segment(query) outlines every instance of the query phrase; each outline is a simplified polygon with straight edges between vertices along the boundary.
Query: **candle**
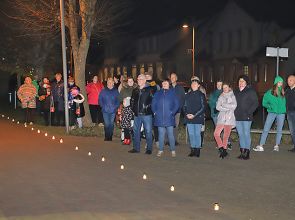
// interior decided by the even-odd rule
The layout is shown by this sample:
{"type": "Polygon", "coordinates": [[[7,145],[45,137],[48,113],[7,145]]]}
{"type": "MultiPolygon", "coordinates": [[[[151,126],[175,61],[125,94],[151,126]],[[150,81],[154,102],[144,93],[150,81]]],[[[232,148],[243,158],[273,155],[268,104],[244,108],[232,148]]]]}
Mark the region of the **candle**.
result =
{"type": "Polygon", "coordinates": [[[124,166],[125,165],[121,164],[120,169],[123,170],[124,170],[124,166]]]}
{"type": "Polygon", "coordinates": [[[147,179],[147,175],[145,174],[144,173],[142,178],[145,180],[147,179]]]}
{"type": "Polygon", "coordinates": [[[41,134],[40,133],[40,130],[38,129],[37,133],[41,134]]]}
{"type": "Polygon", "coordinates": [[[52,136],[52,140],[55,140],[55,136],[52,136]]]}
{"type": "Polygon", "coordinates": [[[79,149],[77,145],[75,148],[75,150],[78,150],[79,149]]]}
{"type": "Polygon", "coordinates": [[[173,184],[170,188],[170,191],[173,191],[171,192],[175,191],[175,188],[173,184]]]}
{"type": "Polygon", "coordinates": [[[92,155],[91,152],[88,152],[88,156],[91,156],[92,155]]]}
{"type": "Polygon", "coordinates": [[[34,129],[32,126],[31,130],[33,131],[34,129]]]}
{"type": "Polygon", "coordinates": [[[219,211],[220,207],[218,203],[214,203],[214,211],[219,211]]]}
{"type": "Polygon", "coordinates": [[[105,162],[105,158],[106,157],[102,156],[101,161],[104,162],[105,162]]]}
{"type": "Polygon", "coordinates": [[[48,134],[47,133],[44,134],[47,138],[48,134]]]}
{"type": "Polygon", "coordinates": [[[60,143],[62,144],[63,143],[63,139],[60,139],[60,143]]]}
{"type": "Polygon", "coordinates": [[[19,121],[17,121],[17,124],[19,124],[19,121]]]}

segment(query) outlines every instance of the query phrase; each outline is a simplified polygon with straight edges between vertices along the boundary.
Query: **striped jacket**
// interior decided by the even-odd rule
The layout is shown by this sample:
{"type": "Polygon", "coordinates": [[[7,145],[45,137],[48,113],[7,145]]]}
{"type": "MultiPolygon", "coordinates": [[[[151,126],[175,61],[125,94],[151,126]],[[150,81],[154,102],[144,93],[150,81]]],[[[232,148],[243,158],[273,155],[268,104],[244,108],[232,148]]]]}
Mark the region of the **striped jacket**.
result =
{"type": "Polygon", "coordinates": [[[34,85],[32,84],[22,84],[18,90],[17,95],[22,104],[22,108],[36,108],[36,99],[37,91],[34,85]]]}

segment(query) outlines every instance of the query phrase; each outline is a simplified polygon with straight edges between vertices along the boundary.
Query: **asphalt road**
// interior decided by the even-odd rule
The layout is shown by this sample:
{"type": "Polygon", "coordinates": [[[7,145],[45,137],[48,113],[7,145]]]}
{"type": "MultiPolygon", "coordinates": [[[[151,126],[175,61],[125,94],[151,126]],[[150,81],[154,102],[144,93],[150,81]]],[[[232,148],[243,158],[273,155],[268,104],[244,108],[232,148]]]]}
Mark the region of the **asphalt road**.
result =
{"type": "Polygon", "coordinates": [[[122,146],[117,139],[112,142],[104,142],[102,138],[63,137],[64,143],[60,144],[57,140],[51,140],[51,135],[45,138],[43,130],[40,135],[35,131],[2,118],[0,118],[0,220],[13,219],[86,219],[124,219],[128,220],[147,219],[159,220],[164,219],[195,219],[250,220],[295,219],[295,178],[294,169],[295,154],[287,152],[288,146],[282,146],[280,152],[271,152],[272,146],[266,147],[266,152],[255,152],[251,154],[251,161],[242,161],[236,158],[238,151],[236,144],[228,159],[219,160],[214,143],[206,143],[200,158],[187,158],[188,146],[182,145],[177,148],[177,158],[171,158],[167,148],[162,158],[156,158],[156,150],[153,155],[137,154],[128,154],[129,147],[122,146]],[[217,201],[220,206],[220,211],[213,211],[213,205],[217,201]],[[170,185],[175,185],[175,192],[170,191],[170,185]],[[147,180],[142,179],[144,172],[147,176],[147,180]],[[121,164],[125,166],[124,170],[119,169],[121,164]],[[100,161],[103,155],[107,161],[100,161]],[[93,154],[88,157],[88,151],[93,154]],[[75,146],[80,147],[76,152],[75,146]]]}

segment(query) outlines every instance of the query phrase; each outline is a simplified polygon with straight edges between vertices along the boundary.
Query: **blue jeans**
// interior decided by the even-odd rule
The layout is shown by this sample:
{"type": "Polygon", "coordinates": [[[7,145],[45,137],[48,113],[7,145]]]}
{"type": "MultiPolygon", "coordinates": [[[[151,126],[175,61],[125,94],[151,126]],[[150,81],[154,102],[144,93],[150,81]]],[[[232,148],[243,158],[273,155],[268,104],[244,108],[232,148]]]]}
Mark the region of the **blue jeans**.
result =
{"type": "Polygon", "coordinates": [[[115,113],[107,113],[103,112],[104,125],[105,137],[111,137],[113,136],[114,124],[115,113]]]}
{"type": "Polygon", "coordinates": [[[159,150],[162,151],[163,151],[164,147],[164,139],[166,131],[167,131],[168,138],[169,142],[169,146],[171,151],[175,151],[175,143],[174,130],[174,126],[171,126],[167,127],[158,127],[159,139],[159,150]]]}
{"type": "Polygon", "coordinates": [[[189,137],[190,143],[192,148],[201,148],[201,130],[202,124],[187,124],[187,126],[189,137]]]}
{"type": "Polygon", "coordinates": [[[290,131],[294,147],[295,147],[295,111],[291,112],[288,112],[287,114],[287,118],[290,131]]]}
{"type": "Polygon", "coordinates": [[[270,129],[274,121],[276,120],[277,127],[276,140],[276,145],[279,145],[281,141],[282,135],[282,131],[284,123],[285,118],[285,114],[268,113],[264,126],[263,132],[260,139],[260,145],[264,145],[266,142],[267,137],[270,129]]]}
{"type": "Polygon", "coordinates": [[[143,115],[141,116],[135,116],[134,119],[134,125],[133,129],[134,133],[134,149],[139,152],[140,150],[141,126],[143,125],[146,138],[147,146],[147,150],[151,150],[152,152],[152,144],[153,140],[152,133],[152,128],[153,128],[152,124],[153,118],[152,120],[152,115],[143,115]]]}
{"type": "Polygon", "coordinates": [[[236,127],[239,137],[240,148],[249,149],[250,151],[251,143],[251,127],[252,121],[236,121],[236,127]]]}

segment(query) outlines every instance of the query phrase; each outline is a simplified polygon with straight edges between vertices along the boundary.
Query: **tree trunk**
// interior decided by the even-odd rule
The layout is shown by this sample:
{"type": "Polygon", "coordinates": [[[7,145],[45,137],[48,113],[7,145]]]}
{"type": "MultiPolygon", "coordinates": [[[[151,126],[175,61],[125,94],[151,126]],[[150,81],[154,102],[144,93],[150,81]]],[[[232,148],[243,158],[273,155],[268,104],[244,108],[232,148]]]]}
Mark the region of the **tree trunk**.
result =
{"type": "Polygon", "coordinates": [[[89,46],[89,42],[81,42],[79,49],[79,55],[75,56],[74,57],[74,64],[75,78],[76,84],[80,87],[81,91],[81,92],[85,98],[84,105],[85,113],[85,117],[83,117],[83,126],[86,127],[90,127],[92,124],[87,97],[86,89],[85,84],[85,72],[86,60],[89,46]]]}

